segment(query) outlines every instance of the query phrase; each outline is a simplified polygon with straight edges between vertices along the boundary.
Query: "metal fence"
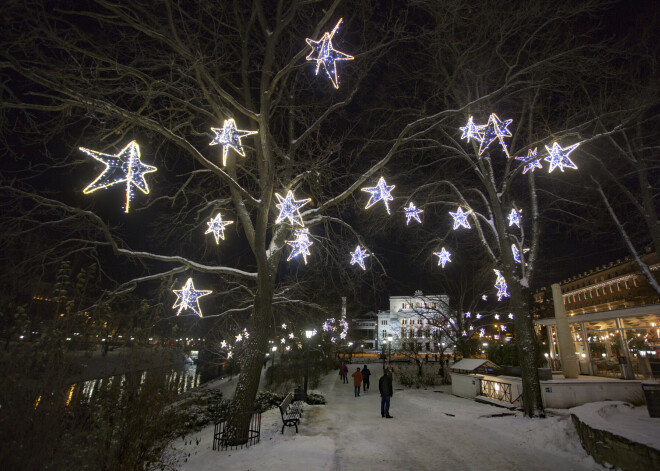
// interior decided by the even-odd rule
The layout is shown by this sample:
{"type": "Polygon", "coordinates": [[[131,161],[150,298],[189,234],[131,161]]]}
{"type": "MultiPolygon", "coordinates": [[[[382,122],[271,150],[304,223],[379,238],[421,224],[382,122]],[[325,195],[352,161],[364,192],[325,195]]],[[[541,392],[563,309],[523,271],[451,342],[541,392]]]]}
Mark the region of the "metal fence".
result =
{"type": "Polygon", "coordinates": [[[513,400],[511,392],[511,384],[505,383],[489,380],[481,379],[481,395],[500,401],[511,403],[513,403],[513,400]]]}
{"type": "Polygon", "coordinates": [[[218,450],[237,449],[254,445],[260,441],[261,416],[261,411],[243,412],[240,411],[236,412],[231,412],[231,418],[220,422],[215,423],[214,429],[212,450],[218,450]],[[230,423],[236,424],[232,427],[230,423]]]}

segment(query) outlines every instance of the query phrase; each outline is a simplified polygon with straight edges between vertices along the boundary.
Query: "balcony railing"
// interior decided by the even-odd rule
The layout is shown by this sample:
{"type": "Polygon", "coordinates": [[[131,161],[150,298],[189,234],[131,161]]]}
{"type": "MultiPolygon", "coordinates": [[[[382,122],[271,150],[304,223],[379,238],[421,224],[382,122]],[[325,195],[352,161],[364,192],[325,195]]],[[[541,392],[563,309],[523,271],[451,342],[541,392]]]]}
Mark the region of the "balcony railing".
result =
{"type": "Polygon", "coordinates": [[[481,395],[493,399],[504,402],[513,403],[513,400],[511,392],[511,384],[505,383],[489,380],[481,379],[481,395]]]}

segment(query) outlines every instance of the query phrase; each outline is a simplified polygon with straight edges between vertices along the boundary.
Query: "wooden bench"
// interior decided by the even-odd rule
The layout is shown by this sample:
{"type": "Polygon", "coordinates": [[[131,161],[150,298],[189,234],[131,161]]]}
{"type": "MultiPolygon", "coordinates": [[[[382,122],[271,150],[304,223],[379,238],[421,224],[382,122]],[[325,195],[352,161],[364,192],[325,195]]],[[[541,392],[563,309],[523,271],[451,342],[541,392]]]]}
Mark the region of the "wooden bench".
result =
{"type": "Polygon", "coordinates": [[[303,410],[303,405],[302,401],[293,401],[293,394],[289,392],[279,406],[283,423],[281,433],[283,433],[285,426],[295,426],[296,430],[298,434],[298,427],[303,410]]]}

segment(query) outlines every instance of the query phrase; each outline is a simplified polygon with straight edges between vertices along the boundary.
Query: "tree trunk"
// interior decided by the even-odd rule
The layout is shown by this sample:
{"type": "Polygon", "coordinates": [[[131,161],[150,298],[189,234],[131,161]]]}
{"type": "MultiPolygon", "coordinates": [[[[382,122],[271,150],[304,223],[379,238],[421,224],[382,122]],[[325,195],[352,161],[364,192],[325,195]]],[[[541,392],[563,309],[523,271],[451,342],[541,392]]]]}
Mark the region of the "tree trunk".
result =
{"type": "Polygon", "coordinates": [[[534,329],[530,312],[523,288],[517,282],[509,283],[510,297],[510,305],[514,315],[514,321],[516,333],[516,342],[521,370],[523,392],[522,396],[524,413],[529,417],[545,417],[543,406],[536,359],[538,355],[534,329]]]}

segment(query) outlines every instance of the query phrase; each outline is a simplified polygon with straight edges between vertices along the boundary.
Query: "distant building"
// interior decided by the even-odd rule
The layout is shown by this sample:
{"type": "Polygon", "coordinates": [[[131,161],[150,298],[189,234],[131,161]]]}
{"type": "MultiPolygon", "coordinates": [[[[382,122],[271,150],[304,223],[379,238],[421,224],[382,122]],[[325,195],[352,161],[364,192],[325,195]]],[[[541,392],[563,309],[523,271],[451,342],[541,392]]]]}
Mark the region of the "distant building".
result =
{"type": "MultiPolygon", "coordinates": [[[[559,283],[576,353],[580,363],[580,373],[588,375],[622,377],[626,379],[653,377],[652,364],[660,358],[660,296],[651,286],[634,261],[627,258],[588,271],[565,280],[559,283]]],[[[557,362],[559,357],[556,326],[552,296],[549,287],[535,292],[533,311],[536,318],[535,323],[539,330],[544,329],[543,335],[547,338],[550,359],[557,362]]],[[[648,251],[641,258],[650,268],[657,281],[660,274],[660,264],[656,253],[648,251]]]]}
{"type": "Polygon", "coordinates": [[[386,311],[380,311],[377,315],[377,327],[375,349],[381,349],[392,341],[392,349],[399,348],[403,342],[409,343],[417,342],[415,350],[420,353],[435,353],[439,351],[428,319],[435,317],[440,317],[447,314],[445,311],[448,305],[448,297],[444,295],[434,295],[430,296],[390,296],[390,309],[386,311]]]}
{"type": "Polygon", "coordinates": [[[371,311],[357,318],[353,318],[351,322],[350,329],[351,337],[354,343],[355,343],[365,350],[375,350],[377,345],[377,333],[378,317],[376,313],[371,311]]]}

